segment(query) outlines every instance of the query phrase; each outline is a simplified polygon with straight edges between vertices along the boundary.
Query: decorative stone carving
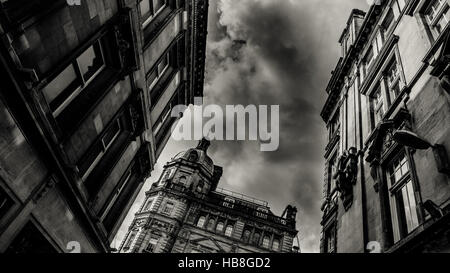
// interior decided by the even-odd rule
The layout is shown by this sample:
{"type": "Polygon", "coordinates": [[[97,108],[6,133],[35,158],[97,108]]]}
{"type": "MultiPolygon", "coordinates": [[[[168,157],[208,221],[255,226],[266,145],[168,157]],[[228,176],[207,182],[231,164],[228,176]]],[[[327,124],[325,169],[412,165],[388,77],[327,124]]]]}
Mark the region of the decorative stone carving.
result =
{"type": "Polygon", "coordinates": [[[358,153],[356,148],[352,147],[341,156],[338,162],[337,167],[337,171],[333,178],[336,179],[338,191],[339,191],[345,210],[347,210],[351,207],[353,200],[353,187],[356,183],[357,173],[357,157],[358,153]]]}

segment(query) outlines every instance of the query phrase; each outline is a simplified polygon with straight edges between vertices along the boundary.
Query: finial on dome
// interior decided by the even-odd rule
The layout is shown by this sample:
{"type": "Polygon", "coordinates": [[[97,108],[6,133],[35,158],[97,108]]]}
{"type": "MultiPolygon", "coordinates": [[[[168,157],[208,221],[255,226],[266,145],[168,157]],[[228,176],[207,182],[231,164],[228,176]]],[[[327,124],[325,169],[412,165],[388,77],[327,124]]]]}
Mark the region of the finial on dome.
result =
{"type": "Polygon", "coordinates": [[[210,145],[210,141],[204,137],[199,141],[199,142],[197,146],[197,149],[199,149],[205,152],[206,153],[208,148],[210,145]]]}

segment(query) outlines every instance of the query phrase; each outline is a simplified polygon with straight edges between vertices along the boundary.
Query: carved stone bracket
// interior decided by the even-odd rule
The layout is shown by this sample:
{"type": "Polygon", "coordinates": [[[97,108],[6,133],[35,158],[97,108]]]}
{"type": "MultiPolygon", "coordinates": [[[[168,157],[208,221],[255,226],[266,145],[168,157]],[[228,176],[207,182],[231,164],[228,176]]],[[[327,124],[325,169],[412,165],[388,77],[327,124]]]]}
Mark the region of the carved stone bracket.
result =
{"type": "Polygon", "coordinates": [[[358,153],[356,148],[352,147],[342,155],[339,159],[337,166],[337,172],[333,177],[336,181],[337,188],[340,193],[340,196],[346,211],[350,208],[353,202],[353,187],[356,183],[357,177],[357,163],[358,153]]]}
{"type": "Polygon", "coordinates": [[[131,122],[133,135],[136,137],[142,134],[145,130],[144,110],[143,107],[143,93],[142,89],[138,89],[135,93],[131,100],[129,108],[131,122]]]}

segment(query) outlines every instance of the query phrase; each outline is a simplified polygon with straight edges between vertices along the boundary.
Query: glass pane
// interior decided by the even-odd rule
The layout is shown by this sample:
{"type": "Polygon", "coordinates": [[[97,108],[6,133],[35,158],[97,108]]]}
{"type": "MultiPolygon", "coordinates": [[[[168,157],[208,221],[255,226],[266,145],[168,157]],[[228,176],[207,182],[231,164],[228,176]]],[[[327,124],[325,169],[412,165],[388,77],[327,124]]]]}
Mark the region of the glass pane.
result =
{"type": "MultiPolygon", "coordinates": [[[[43,93],[48,103],[50,103],[56,98],[73,83],[77,80],[77,76],[75,71],[73,65],[70,65],[66,68],[54,79],[45,87],[43,89],[43,93]]],[[[51,110],[55,110],[57,109],[53,109],[51,110]]]]}
{"type": "Polygon", "coordinates": [[[274,240],[272,245],[272,249],[275,250],[279,250],[279,241],[278,240],[274,240]]]}
{"type": "Polygon", "coordinates": [[[153,8],[154,14],[158,12],[165,4],[165,0],[152,0],[153,2],[153,8]]]}
{"type": "Polygon", "coordinates": [[[150,4],[149,0],[144,0],[140,2],[140,10],[141,16],[146,17],[149,15],[150,11],[150,4]]]}
{"type": "Polygon", "coordinates": [[[414,230],[419,224],[417,212],[417,208],[416,203],[413,186],[412,182],[411,181],[407,184],[406,188],[407,188],[409,204],[411,214],[410,221],[407,221],[411,223],[411,224],[412,225],[408,226],[408,232],[410,232],[414,230]]]}
{"type": "Polygon", "coordinates": [[[106,149],[110,146],[120,132],[120,124],[118,120],[109,128],[108,128],[105,134],[102,139],[105,150],[106,149]]]}
{"type": "Polygon", "coordinates": [[[154,69],[151,73],[148,78],[148,85],[150,89],[155,85],[158,79],[158,76],[157,69],[154,69]]]}
{"type": "Polygon", "coordinates": [[[94,76],[94,74],[102,68],[104,64],[99,42],[97,42],[91,46],[85,51],[76,59],[78,64],[85,83],[94,76]]]}
{"type": "Polygon", "coordinates": [[[158,72],[160,78],[162,75],[162,74],[167,67],[169,63],[169,54],[167,54],[161,61],[158,65],[158,72]]]}
{"type": "Polygon", "coordinates": [[[216,230],[218,232],[222,232],[224,227],[224,224],[221,222],[220,221],[217,225],[216,230]]]}

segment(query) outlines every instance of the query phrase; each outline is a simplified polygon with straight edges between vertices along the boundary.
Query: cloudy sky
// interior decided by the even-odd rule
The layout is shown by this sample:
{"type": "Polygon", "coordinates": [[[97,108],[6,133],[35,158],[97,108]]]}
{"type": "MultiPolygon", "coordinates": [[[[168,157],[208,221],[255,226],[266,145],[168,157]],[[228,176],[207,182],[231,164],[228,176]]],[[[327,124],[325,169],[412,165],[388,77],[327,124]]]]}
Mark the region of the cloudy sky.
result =
{"type": "MultiPolygon", "coordinates": [[[[367,0],[210,0],[206,69],[205,96],[204,103],[222,105],[280,105],[280,148],[273,152],[261,152],[259,142],[217,141],[212,144],[209,153],[214,162],[224,168],[224,173],[218,186],[268,201],[274,213],[281,214],[287,204],[292,204],[298,208],[297,225],[302,252],[319,252],[321,188],[323,177],[323,156],[326,138],[325,126],[319,115],[326,98],[325,88],[340,55],[340,50],[337,41],[353,8],[368,10],[367,0]]],[[[146,184],[118,234],[114,246],[118,246],[134,214],[142,201],[143,194],[158,177],[164,164],[180,151],[196,145],[193,141],[179,142],[170,140],[146,184]]]]}

